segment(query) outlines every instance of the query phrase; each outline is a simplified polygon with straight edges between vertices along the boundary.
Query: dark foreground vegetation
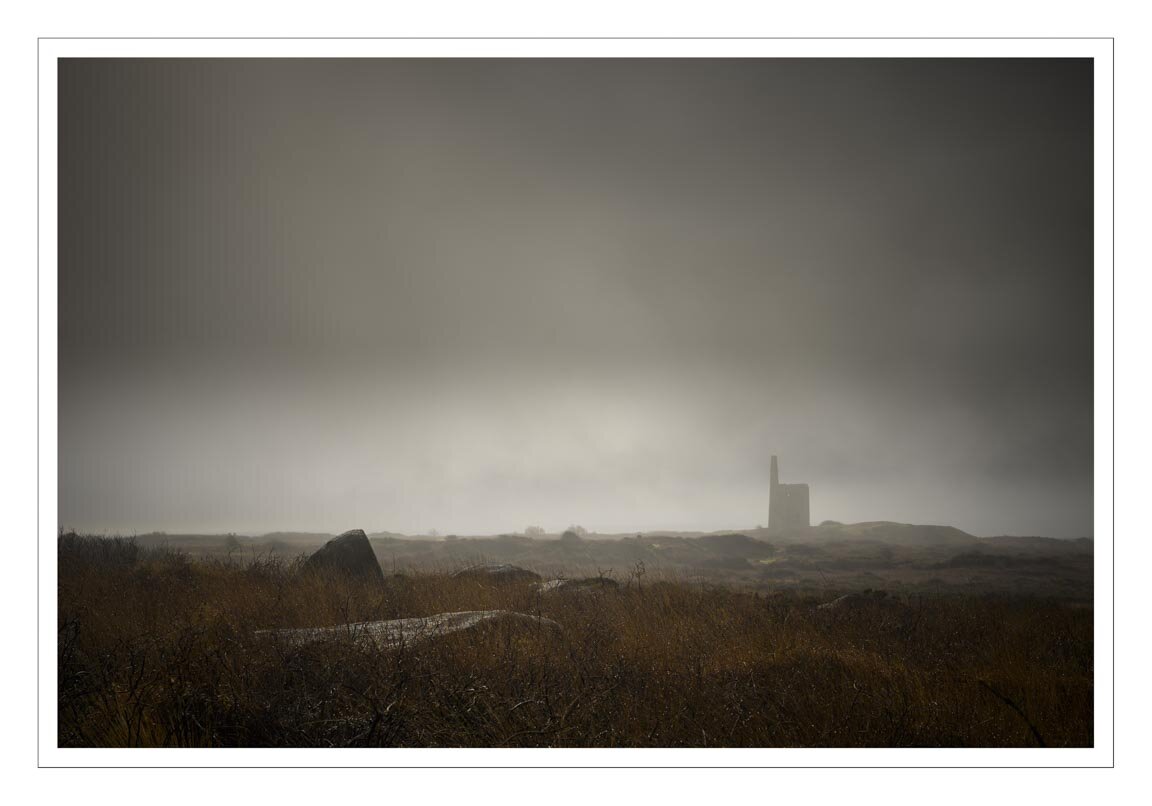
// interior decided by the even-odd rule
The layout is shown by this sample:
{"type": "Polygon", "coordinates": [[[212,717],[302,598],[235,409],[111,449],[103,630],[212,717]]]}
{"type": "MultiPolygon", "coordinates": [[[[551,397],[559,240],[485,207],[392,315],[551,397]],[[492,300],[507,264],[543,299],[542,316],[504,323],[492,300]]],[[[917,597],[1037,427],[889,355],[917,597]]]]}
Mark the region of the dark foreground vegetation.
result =
{"type": "Polygon", "coordinates": [[[59,541],[58,726],[61,746],[566,746],[570,747],[1085,746],[1093,744],[1092,606],[1053,597],[904,591],[858,598],[839,608],[818,608],[842,591],[746,590],[637,565],[613,573],[620,587],[548,594],[525,580],[502,584],[435,571],[387,572],[384,584],[300,571],[301,560],[277,555],[192,557],[176,549],[143,547],[131,540],[62,535],[59,541]],[[257,631],[432,615],[449,611],[507,609],[552,619],[561,629],[525,624],[486,626],[398,648],[372,647],[341,637],[300,646],[257,631]]]}

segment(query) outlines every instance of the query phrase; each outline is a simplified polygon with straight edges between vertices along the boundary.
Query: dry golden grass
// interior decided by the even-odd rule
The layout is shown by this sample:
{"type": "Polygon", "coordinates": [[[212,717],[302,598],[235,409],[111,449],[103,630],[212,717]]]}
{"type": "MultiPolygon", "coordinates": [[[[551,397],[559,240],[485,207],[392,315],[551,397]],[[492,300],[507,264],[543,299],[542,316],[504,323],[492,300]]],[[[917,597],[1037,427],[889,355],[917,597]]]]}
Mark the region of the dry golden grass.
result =
{"type": "Polygon", "coordinates": [[[751,746],[1086,746],[1092,743],[1092,611],[1054,601],[999,597],[890,598],[843,610],[817,610],[809,597],[755,594],[638,574],[623,575],[619,592],[541,595],[528,584],[493,586],[430,572],[389,578],[384,587],[296,572],[298,564],[280,559],[194,561],[175,551],[139,549],[129,541],[63,535],[59,544],[59,737],[63,746],[594,746],[598,747],[751,746]],[[493,626],[447,636],[398,650],[372,649],[339,639],[300,647],[254,634],[261,629],[331,625],[483,608],[515,610],[554,619],[563,629],[493,626]]]}

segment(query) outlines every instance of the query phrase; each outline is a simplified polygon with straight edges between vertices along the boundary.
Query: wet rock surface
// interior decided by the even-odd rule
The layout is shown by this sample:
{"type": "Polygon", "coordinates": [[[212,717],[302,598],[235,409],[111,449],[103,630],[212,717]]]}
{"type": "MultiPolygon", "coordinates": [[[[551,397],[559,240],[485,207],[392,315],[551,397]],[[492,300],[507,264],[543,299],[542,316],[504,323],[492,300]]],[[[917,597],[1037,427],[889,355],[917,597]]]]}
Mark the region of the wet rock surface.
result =
{"type": "Polygon", "coordinates": [[[452,578],[482,580],[501,583],[506,582],[536,582],[541,580],[540,575],[515,565],[505,564],[484,563],[467,567],[452,574],[452,578]]]}
{"type": "Polygon", "coordinates": [[[487,625],[498,625],[524,629],[559,630],[561,625],[551,619],[505,610],[444,612],[433,616],[357,623],[327,627],[269,630],[258,631],[256,635],[273,638],[297,645],[329,640],[348,639],[356,643],[375,648],[392,648],[411,645],[434,638],[487,625]]]}
{"type": "Polygon", "coordinates": [[[538,583],[536,587],[542,593],[577,592],[581,593],[614,591],[618,589],[618,584],[615,580],[604,577],[588,577],[586,578],[564,579],[554,579],[538,583]]]}

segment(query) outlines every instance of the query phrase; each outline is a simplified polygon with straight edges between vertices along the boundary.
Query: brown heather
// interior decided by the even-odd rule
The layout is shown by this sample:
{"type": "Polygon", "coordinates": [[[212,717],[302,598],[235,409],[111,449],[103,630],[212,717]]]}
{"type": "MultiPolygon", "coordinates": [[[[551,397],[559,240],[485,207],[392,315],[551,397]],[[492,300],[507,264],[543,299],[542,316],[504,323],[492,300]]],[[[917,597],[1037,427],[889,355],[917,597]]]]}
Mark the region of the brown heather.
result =
{"type": "Polygon", "coordinates": [[[494,586],[449,577],[447,569],[390,577],[383,588],[349,580],[297,574],[299,562],[276,557],[193,559],[175,550],[142,548],[130,540],[63,535],[59,541],[58,726],[61,746],[731,747],[1088,746],[1093,740],[1092,609],[1054,600],[986,595],[894,596],[835,611],[815,608],[834,593],[764,595],[637,571],[619,576],[619,592],[541,595],[529,584],[494,586]],[[371,649],[340,639],[299,647],[255,634],[260,629],[330,625],[479,609],[506,609],[545,616],[563,625],[561,632],[521,625],[463,632],[399,649],[371,649]]]}

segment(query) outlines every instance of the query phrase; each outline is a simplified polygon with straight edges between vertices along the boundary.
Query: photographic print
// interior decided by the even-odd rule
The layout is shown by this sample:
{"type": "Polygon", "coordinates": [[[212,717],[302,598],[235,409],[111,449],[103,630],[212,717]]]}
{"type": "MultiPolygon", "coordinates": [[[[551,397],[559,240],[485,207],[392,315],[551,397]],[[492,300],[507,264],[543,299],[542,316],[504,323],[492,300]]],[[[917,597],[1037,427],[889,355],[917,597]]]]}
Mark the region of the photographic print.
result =
{"type": "Polygon", "coordinates": [[[56,563],[56,735],[59,748],[1089,748],[1094,747],[1094,271],[1094,167],[1093,58],[404,58],[63,57],[56,67],[58,504],[56,563]]]}

